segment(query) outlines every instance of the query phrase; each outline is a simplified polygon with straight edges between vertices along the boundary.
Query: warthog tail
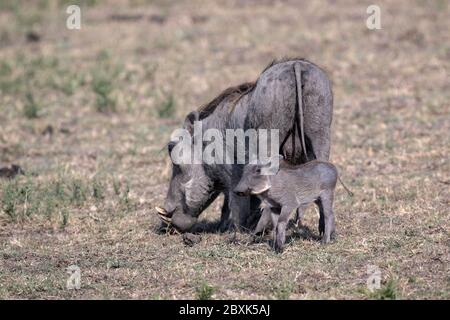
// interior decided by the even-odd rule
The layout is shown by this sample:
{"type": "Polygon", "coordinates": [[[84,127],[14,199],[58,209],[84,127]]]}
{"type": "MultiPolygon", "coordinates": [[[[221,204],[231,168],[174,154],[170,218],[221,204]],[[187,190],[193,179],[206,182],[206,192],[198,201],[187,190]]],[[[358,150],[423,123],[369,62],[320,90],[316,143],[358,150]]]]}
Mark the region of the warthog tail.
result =
{"type": "Polygon", "coordinates": [[[347,192],[350,197],[353,197],[354,195],[354,193],[344,184],[339,175],[338,174],[338,179],[339,181],[347,192]]]}
{"type": "Polygon", "coordinates": [[[299,116],[298,121],[295,118],[296,125],[299,132],[303,151],[305,155],[306,161],[308,161],[308,159],[305,141],[304,126],[303,100],[302,90],[301,71],[301,64],[297,62],[298,63],[294,63],[294,68],[296,83],[296,99],[297,111],[299,116]]]}

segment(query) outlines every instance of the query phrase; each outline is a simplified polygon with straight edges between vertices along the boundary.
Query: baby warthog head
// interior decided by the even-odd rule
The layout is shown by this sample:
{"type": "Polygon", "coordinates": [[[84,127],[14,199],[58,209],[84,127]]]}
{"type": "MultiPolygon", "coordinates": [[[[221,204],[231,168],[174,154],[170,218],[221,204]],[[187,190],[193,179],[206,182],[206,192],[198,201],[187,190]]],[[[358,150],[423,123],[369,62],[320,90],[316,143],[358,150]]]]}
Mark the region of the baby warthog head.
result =
{"type": "Polygon", "coordinates": [[[268,172],[269,164],[265,165],[249,165],[251,164],[245,166],[240,180],[238,184],[233,191],[240,196],[257,195],[269,190],[271,186],[270,181],[270,176],[271,172],[268,172]]]}

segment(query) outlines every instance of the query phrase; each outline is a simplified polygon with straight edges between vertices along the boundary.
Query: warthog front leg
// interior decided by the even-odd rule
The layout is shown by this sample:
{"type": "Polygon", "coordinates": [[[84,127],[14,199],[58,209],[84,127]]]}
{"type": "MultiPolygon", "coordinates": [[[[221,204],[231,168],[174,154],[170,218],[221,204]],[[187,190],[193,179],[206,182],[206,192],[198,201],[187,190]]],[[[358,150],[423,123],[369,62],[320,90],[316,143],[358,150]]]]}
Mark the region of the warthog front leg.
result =
{"type": "Polygon", "coordinates": [[[224,232],[229,229],[230,225],[232,224],[230,218],[230,206],[228,193],[225,193],[224,197],[224,201],[222,206],[221,215],[221,219],[218,228],[220,232],[224,232]]]}
{"type": "Polygon", "coordinates": [[[275,229],[274,248],[277,253],[281,253],[283,250],[283,246],[285,242],[286,234],[286,229],[288,221],[290,216],[297,208],[293,208],[288,206],[283,206],[276,225],[275,229]]]}
{"type": "Polygon", "coordinates": [[[231,217],[231,222],[234,228],[240,230],[242,226],[245,226],[246,219],[250,211],[250,197],[246,196],[246,197],[239,196],[230,191],[229,196],[229,205],[231,217]]]}

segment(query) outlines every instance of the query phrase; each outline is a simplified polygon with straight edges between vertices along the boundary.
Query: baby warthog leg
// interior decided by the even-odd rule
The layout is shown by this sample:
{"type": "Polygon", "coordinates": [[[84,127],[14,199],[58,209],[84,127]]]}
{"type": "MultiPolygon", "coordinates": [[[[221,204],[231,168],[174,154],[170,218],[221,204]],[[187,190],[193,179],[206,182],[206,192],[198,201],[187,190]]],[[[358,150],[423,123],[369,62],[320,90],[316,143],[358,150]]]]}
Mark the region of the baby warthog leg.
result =
{"type": "Polygon", "coordinates": [[[302,227],[301,226],[301,220],[303,217],[306,206],[301,206],[298,208],[297,209],[295,217],[295,226],[298,228],[302,227]]]}
{"type": "Polygon", "coordinates": [[[318,228],[320,237],[321,236],[323,236],[325,231],[325,219],[323,205],[321,198],[315,201],[315,202],[319,209],[319,223],[318,228]]]}
{"type": "Polygon", "coordinates": [[[283,250],[283,246],[285,242],[286,234],[286,229],[288,221],[290,216],[297,208],[293,208],[285,206],[283,206],[277,222],[276,226],[274,230],[276,235],[274,239],[274,248],[277,253],[281,253],[283,250]]]}
{"type": "Polygon", "coordinates": [[[332,236],[334,235],[335,231],[335,218],[334,213],[332,208],[333,202],[333,191],[331,190],[327,190],[322,193],[321,198],[323,209],[324,214],[325,226],[324,234],[322,239],[322,243],[325,244],[330,242],[332,236]]]}
{"type": "Polygon", "coordinates": [[[264,231],[268,226],[271,221],[271,211],[269,207],[264,207],[264,208],[259,221],[255,230],[254,233],[255,236],[260,233],[264,231]]]}

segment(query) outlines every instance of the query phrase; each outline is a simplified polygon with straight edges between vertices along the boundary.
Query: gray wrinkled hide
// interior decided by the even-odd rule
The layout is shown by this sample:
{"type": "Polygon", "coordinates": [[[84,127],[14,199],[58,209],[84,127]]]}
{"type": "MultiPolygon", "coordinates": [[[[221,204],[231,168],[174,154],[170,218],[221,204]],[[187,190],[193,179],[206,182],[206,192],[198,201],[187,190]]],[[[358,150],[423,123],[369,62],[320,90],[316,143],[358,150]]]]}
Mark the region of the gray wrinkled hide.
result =
{"type": "Polygon", "coordinates": [[[257,165],[248,165],[244,168],[241,180],[234,191],[241,194],[253,194],[257,193],[259,198],[263,201],[264,210],[255,230],[255,234],[261,233],[272,221],[274,232],[274,247],[277,252],[281,252],[285,241],[285,237],[286,227],[291,213],[297,211],[297,220],[301,219],[308,204],[320,200],[321,206],[318,207],[323,210],[324,218],[324,226],[322,242],[328,244],[335,231],[335,220],[334,213],[332,208],[335,188],[338,177],[337,169],[330,163],[315,160],[298,166],[282,165],[276,175],[261,175],[261,166],[257,165]]]}
{"type": "MultiPolygon", "coordinates": [[[[234,107],[231,101],[224,99],[211,114],[203,118],[203,130],[210,128],[221,129],[225,138],[225,129],[251,128],[280,129],[280,143],[286,140],[281,152],[290,163],[297,164],[307,162],[303,154],[298,133],[289,135],[296,119],[296,83],[293,63],[301,64],[301,73],[304,116],[304,130],[308,159],[328,160],[330,149],[330,129],[332,118],[333,101],[330,81],[324,72],[314,64],[303,60],[292,60],[278,63],[270,67],[261,74],[254,89],[240,99],[234,107]]],[[[222,192],[225,196],[220,226],[223,231],[232,223],[236,226],[247,226],[252,217],[249,213],[259,209],[259,200],[255,197],[238,197],[232,191],[241,178],[242,165],[204,165],[184,165],[178,168],[174,166],[167,197],[165,203],[165,208],[170,215],[177,215],[180,222],[185,214],[185,220],[177,226],[183,231],[189,230],[195,222],[195,218],[222,192]]],[[[193,111],[186,118],[184,128],[189,129],[199,117],[199,112],[193,111]]]]}

